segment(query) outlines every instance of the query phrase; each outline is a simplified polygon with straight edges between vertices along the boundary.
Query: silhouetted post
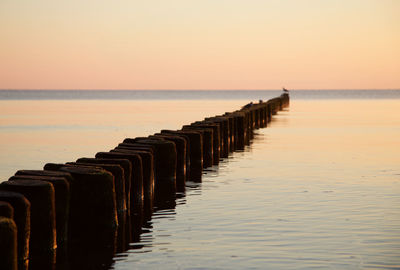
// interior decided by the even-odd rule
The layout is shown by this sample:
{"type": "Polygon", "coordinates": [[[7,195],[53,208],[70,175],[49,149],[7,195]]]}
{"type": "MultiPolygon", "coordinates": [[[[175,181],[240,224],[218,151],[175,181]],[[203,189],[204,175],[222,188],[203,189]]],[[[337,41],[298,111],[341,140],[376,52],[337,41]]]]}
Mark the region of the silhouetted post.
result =
{"type": "Polygon", "coordinates": [[[201,181],[201,177],[203,166],[203,139],[202,135],[199,131],[189,130],[161,130],[161,134],[165,134],[180,135],[178,136],[184,135],[189,138],[190,150],[190,178],[186,179],[192,181],[199,182],[201,181]]]}
{"type": "Polygon", "coordinates": [[[9,203],[13,208],[14,218],[17,228],[17,241],[18,265],[18,269],[23,270],[28,268],[29,256],[30,229],[30,211],[31,205],[24,195],[16,192],[4,191],[0,189],[0,200],[9,203]]]}
{"type": "Polygon", "coordinates": [[[14,210],[12,206],[7,202],[3,201],[2,202],[0,198],[0,216],[9,218],[13,219],[14,217],[14,210]]]}
{"type": "Polygon", "coordinates": [[[109,152],[138,154],[141,158],[142,162],[143,192],[143,204],[144,216],[145,220],[150,219],[153,211],[154,197],[154,157],[151,151],[147,150],[140,150],[131,148],[129,149],[123,147],[118,146],[113,149],[109,152]]]}
{"type": "Polygon", "coordinates": [[[213,129],[209,127],[206,127],[194,125],[184,125],[182,128],[183,131],[189,131],[193,130],[196,131],[201,132],[203,140],[203,150],[202,148],[203,156],[203,168],[205,168],[213,166],[213,129]]]}
{"type": "Polygon", "coordinates": [[[97,167],[82,166],[78,165],[58,164],[53,164],[49,163],[45,165],[44,169],[65,172],[71,174],[73,180],[71,183],[70,214],[70,237],[72,242],[79,242],[93,239],[98,240],[104,236],[108,244],[114,241],[116,232],[118,225],[116,201],[114,182],[113,175],[107,171],[97,167]]]}
{"type": "Polygon", "coordinates": [[[143,184],[144,194],[144,201],[145,219],[150,218],[153,211],[155,196],[154,192],[156,179],[155,170],[155,153],[154,146],[149,145],[133,144],[125,143],[121,143],[113,150],[129,150],[133,154],[138,154],[142,159],[143,184]],[[149,153],[146,155],[143,153],[149,153]]]}
{"type": "Polygon", "coordinates": [[[0,184],[0,189],[3,190],[17,192],[23,194],[31,203],[31,230],[29,248],[30,269],[53,269],[55,262],[56,246],[55,207],[55,198],[53,185],[47,182],[35,180],[27,180],[25,181],[5,181],[0,184]]]}
{"type": "Polygon", "coordinates": [[[220,124],[220,134],[221,138],[220,145],[220,157],[223,158],[227,158],[229,154],[230,144],[229,146],[230,138],[230,131],[229,122],[228,118],[219,116],[214,116],[216,117],[210,117],[203,119],[207,122],[211,122],[215,123],[220,124]]]}
{"type": "Polygon", "coordinates": [[[175,135],[169,135],[158,133],[157,132],[154,136],[150,136],[150,138],[156,137],[171,141],[175,143],[176,147],[177,156],[176,173],[176,188],[178,192],[185,192],[186,182],[186,167],[187,157],[186,159],[187,153],[187,141],[188,139],[184,137],[175,135]]]}
{"type": "Polygon", "coordinates": [[[235,127],[234,131],[234,135],[235,139],[234,138],[235,146],[235,150],[243,150],[245,145],[246,139],[246,129],[245,116],[245,112],[236,111],[231,113],[226,113],[226,115],[233,118],[234,120],[234,127],[235,127]]]}
{"type": "Polygon", "coordinates": [[[116,202],[117,216],[118,220],[117,241],[117,251],[119,252],[123,251],[126,245],[125,241],[126,239],[125,229],[126,227],[126,207],[125,186],[125,182],[124,171],[122,167],[116,164],[105,164],[99,163],[95,164],[93,163],[73,162],[69,162],[65,165],[71,165],[81,167],[87,167],[100,168],[112,174],[114,182],[115,198],[116,202]]]}
{"type": "Polygon", "coordinates": [[[92,268],[110,264],[116,248],[116,237],[118,225],[114,179],[111,173],[98,167],[90,167],[81,165],[53,164],[49,163],[45,165],[44,169],[70,173],[72,176],[71,188],[69,234],[69,261],[71,269],[81,268],[85,269],[91,266],[92,268]],[[94,255],[98,257],[96,262],[93,258],[94,255]]]}
{"type": "Polygon", "coordinates": [[[124,213],[121,213],[122,216],[125,216],[125,228],[123,229],[119,221],[118,235],[126,235],[126,240],[124,249],[128,249],[128,243],[130,242],[131,238],[130,207],[130,194],[131,182],[132,166],[129,160],[125,159],[116,159],[94,158],[80,158],[75,162],[79,163],[86,164],[90,163],[95,165],[96,164],[104,164],[119,165],[123,170],[124,185],[125,195],[125,208],[124,213]]]}
{"type": "Polygon", "coordinates": [[[167,201],[175,200],[176,184],[176,159],[177,161],[176,147],[174,142],[161,139],[141,137],[139,138],[133,138],[135,139],[128,138],[124,140],[124,143],[130,143],[150,146],[154,147],[155,156],[155,175],[156,173],[155,181],[155,199],[157,203],[167,201]]]}
{"type": "Polygon", "coordinates": [[[8,181],[13,181],[36,180],[48,182],[52,184],[55,192],[55,202],[56,218],[56,222],[57,248],[65,246],[68,238],[67,227],[69,217],[70,197],[70,189],[69,184],[64,177],[52,176],[44,176],[20,175],[16,175],[11,177],[8,181]]]}
{"type": "Polygon", "coordinates": [[[129,153],[107,152],[99,152],[96,154],[96,158],[117,159],[127,159],[131,164],[132,168],[131,189],[130,191],[131,203],[130,207],[131,211],[131,219],[133,235],[133,241],[139,241],[139,236],[141,232],[141,227],[143,223],[144,190],[143,187],[143,173],[142,160],[139,154],[135,153],[129,153]]]}
{"type": "Polygon", "coordinates": [[[285,108],[289,106],[290,98],[289,99],[289,94],[287,93],[283,93],[281,96],[281,97],[283,101],[283,108],[285,108]]]}
{"type": "Polygon", "coordinates": [[[213,165],[217,165],[219,164],[220,154],[220,126],[219,124],[203,120],[205,121],[198,121],[191,124],[191,126],[196,126],[204,128],[211,128],[213,131],[212,154],[213,152],[213,165]]]}
{"type": "Polygon", "coordinates": [[[233,116],[229,114],[226,114],[220,117],[225,117],[228,119],[229,123],[229,152],[234,152],[235,150],[235,128],[236,130],[235,124],[235,120],[233,116]]]}
{"type": "Polygon", "coordinates": [[[18,256],[17,249],[17,227],[15,223],[12,218],[9,218],[4,216],[0,216],[0,237],[1,241],[0,248],[0,269],[5,270],[17,270],[17,260],[18,256]]]}

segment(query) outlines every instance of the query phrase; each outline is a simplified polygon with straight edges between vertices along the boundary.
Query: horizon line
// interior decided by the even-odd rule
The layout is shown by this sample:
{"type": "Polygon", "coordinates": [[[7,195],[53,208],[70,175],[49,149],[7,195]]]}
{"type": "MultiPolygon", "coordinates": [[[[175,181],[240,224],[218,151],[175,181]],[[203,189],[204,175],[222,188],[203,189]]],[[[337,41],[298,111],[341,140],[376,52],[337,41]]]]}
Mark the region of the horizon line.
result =
{"type": "MultiPolygon", "coordinates": [[[[107,89],[103,88],[99,89],[88,89],[90,88],[82,89],[60,88],[53,88],[55,89],[48,88],[42,89],[36,88],[28,89],[30,88],[22,89],[16,89],[18,88],[13,89],[9,89],[3,88],[5,89],[0,89],[0,91],[279,91],[283,89],[107,89]]],[[[319,88],[313,88],[291,89],[289,87],[289,91],[320,91],[318,90],[327,91],[363,91],[386,90],[400,90],[400,86],[399,88],[319,88]]]]}

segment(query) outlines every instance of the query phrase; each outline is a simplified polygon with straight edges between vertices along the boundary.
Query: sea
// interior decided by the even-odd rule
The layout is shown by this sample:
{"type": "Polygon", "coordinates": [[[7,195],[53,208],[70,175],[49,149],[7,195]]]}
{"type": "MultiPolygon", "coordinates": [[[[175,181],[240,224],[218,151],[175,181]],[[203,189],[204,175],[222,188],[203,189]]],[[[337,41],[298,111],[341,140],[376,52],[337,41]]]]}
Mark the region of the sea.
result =
{"type": "MultiPolygon", "coordinates": [[[[204,170],[201,184],[188,181],[186,189],[176,200],[176,205],[170,208],[156,211],[144,229],[139,242],[131,243],[127,251],[116,254],[112,262],[105,269],[364,269],[400,269],[400,90],[291,90],[290,95],[290,107],[278,113],[266,128],[256,130],[251,144],[242,151],[232,153],[218,165],[204,170]]],[[[5,181],[20,169],[41,169],[45,163],[74,161],[81,157],[93,157],[97,152],[110,150],[124,139],[150,135],[164,129],[180,129],[182,125],[237,109],[252,101],[266,100],[281,95],[281,90],[131,90],[0,90],[0,182],[5,181]]]]}

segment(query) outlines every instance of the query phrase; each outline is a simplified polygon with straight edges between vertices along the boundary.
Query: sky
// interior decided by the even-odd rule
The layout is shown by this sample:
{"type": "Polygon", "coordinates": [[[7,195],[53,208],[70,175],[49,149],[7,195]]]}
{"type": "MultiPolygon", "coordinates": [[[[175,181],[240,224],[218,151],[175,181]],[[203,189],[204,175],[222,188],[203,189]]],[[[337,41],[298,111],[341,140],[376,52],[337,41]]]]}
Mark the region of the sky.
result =
{"type": "Polygon", "coordinates": [[[0,0],[0,89],[279,89],[283,86],[290,89],[400,89],[400,0],[167,0],[150,0],[146,1],[126,0],[73,0],[65,1],[43,0],[0,0]]]}

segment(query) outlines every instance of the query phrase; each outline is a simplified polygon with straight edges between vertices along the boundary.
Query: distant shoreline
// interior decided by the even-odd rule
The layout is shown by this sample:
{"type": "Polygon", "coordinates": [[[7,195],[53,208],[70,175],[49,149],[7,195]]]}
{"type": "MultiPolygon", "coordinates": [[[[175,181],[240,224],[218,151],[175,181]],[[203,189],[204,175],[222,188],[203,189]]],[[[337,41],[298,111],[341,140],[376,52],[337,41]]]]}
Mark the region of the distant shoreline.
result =
{"type": "MultiPolygon", "coordinates": [[[[2,88],[0,91],[281,91],[281,89],[35,89],[37,88],[31,89],[14,89],[2,88]]],[[[295,89],[289,90],[293,92],[298,91],[400,91],[400,88],[368,88],[364,89],[360,88],[338,89],[332,89],[327,88],[323,89],[295,89]]]]}
{"type": "MultiPolygon", "coordinates": [[[[241,99],[257,101],[260,99],[266,100],[282,93],[282,90],[0,90],[0,100],[207,100],[211,99],[224,100],[237,100],[241,99]]],[[[291,99],[386,99],[400,99],[400,89],[386,90],[359,89],[357,90],[290,90],[291,99]]]]}

